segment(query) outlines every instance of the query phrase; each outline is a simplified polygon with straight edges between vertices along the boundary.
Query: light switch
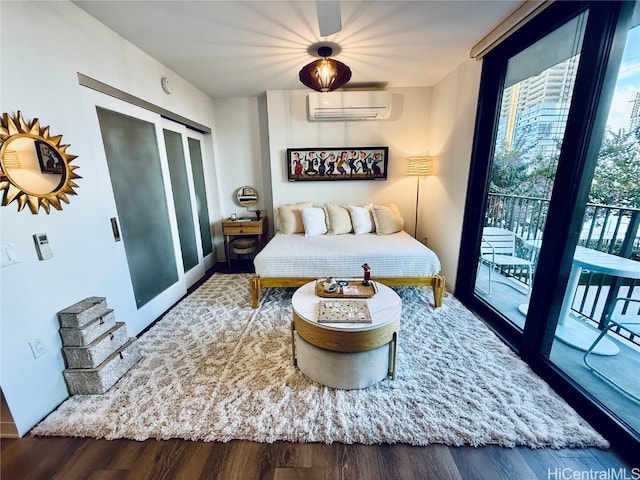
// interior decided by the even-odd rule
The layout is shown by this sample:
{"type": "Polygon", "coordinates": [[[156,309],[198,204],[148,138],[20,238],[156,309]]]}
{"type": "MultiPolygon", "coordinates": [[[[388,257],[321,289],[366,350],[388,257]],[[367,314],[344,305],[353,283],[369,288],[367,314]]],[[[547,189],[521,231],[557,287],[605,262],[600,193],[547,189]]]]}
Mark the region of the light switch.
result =
{"type": "Polygon", "coordinates": [[[20,259],[16,253],[14,247],[13,243],[0,244],[1,260],[1,266],[3,267],[18,263],[20,262],[20,259]]]}

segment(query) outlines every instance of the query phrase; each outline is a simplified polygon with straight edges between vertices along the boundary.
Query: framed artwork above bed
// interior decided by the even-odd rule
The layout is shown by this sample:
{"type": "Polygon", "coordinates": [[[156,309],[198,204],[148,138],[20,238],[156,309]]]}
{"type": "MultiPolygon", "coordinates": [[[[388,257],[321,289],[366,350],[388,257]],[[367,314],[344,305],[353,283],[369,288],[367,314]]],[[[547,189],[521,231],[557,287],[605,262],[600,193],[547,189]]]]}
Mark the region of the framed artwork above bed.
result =
{"type": "Polygon", "coordinates": [[[351,180],[387,180],[388,147],[325,147],[323,148],[293,148],[287,149],[287,169],[288,181],[328,181],[351,180]]]}

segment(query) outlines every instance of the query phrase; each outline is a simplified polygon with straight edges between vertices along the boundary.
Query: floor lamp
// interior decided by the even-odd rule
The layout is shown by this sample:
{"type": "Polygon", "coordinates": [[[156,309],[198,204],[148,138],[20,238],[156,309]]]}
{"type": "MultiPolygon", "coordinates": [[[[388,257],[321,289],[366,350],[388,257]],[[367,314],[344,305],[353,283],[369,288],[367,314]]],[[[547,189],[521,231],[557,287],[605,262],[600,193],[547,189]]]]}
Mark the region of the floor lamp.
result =
{"type": "Polygon", "coordinates": [[[428,156],[413,156],[407,158],[406,176],[417,176],[416,206],[415,209],[415,225],[414,238],[417,238],[418,223],[419,201],[420,181],[422,176],[430,176],[435,174],[435,158],[428,156]]]}

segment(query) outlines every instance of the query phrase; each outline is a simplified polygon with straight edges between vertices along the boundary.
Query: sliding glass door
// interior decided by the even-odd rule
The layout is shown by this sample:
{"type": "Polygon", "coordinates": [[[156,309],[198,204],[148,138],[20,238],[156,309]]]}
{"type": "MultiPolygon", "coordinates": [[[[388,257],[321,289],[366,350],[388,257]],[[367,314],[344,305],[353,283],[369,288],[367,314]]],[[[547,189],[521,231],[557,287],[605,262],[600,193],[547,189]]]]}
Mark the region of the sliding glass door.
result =
{"type": "Polygon", "coordinates": [[[520,331],[524,327],[533,280],[544,231],[559,155],[564,139],[565,127],[574,86],[587,16],[584,12],[560,26],[527,48],[510,57],[507,62],[505,79],[501,94],[498,125],[495,134],[495,149],[490,166],[490,180],[482,228],[480,252],[474,290],[485,301],[498,311],[520,331]]]}
{"type": "Polygon", "coordinates": [[[640,176],[640,74],[637,2],[556,2],[484,57],[456,292],[456,296],[480,316],[589,420],[597,424],[622,449],[640,450],[640,329],[637,325],[639,298],[640,257],[638,180],[640,176]],[[592,353],[591,347],[598,337],[603,337],[592,353]],[[615,301],[619,296],[633,301],[615,301]]]}
{"type": "Polygon", "coordinates": [[[640,431],[640,163],[640,4],[637,3],[627,38],[611,104],[608,112],[605,131],[598,154],[593,179],[590,183],[588,202],[582,221],[578,243],[573,252],[571,270],[550,354],[550,360],[636,431],[640,431]]]}

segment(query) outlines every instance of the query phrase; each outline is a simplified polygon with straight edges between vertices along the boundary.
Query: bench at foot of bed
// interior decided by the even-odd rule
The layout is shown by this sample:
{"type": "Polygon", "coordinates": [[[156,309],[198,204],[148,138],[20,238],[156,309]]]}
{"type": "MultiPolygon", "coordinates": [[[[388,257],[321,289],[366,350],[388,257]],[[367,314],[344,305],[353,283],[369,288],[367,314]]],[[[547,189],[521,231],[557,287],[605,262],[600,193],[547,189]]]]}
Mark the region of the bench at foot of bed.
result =
{"type": "MultiPolygon", "coordinates": [[[[441,275],[436,275],[432,277],[375,277],[372,279],[389,287],[398,286],[431,286],[434,294],[434,302],[436,307],[441,307],[443,303],[445,284],[445,277],[441,275]]],[[[256,275],[251,277],[250,281],[252,308],[257,308],[260,302],[261,292],[261,288],[280,287],[299,287],[309,282],[317,279],[317,277],[260,277],[256,275]]]]}

